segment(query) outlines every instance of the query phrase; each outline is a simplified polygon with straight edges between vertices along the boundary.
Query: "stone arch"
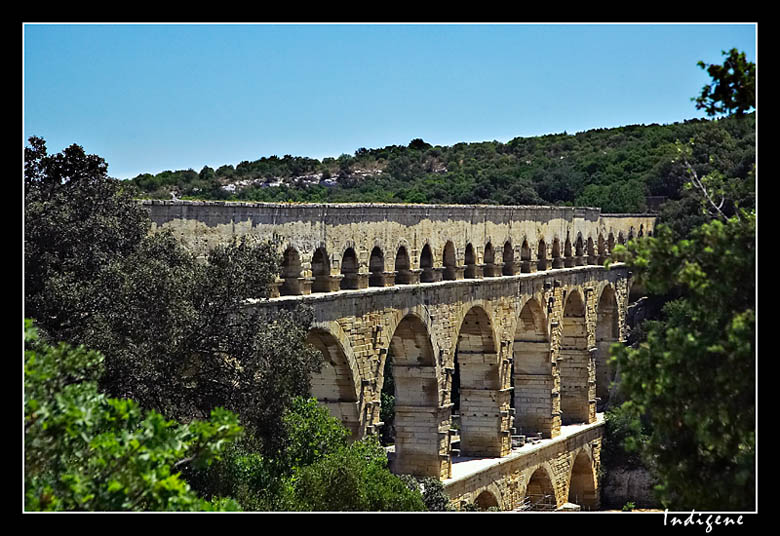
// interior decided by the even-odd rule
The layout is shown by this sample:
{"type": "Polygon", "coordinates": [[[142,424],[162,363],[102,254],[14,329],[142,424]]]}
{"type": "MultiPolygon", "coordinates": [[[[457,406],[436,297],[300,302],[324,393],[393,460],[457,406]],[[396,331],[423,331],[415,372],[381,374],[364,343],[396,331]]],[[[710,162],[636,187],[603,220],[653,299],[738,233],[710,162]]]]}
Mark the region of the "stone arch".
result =
{"type": "Polygon", "coordinates": [[[340,287],[342,290],[347,289],[358,289],[358,282],[359,264],[357,255],[353,247],[347,247],[343,254],[341,262],[341,274],[343,277],[340,283],[340,287]]]}
{"type": "Polygon", "coordinates": [[[608,233],[607,244],[607,250],[606,254],[607,256],[611,256],[615,245],[615,238],[613,232],[608,233]]]}
{"type": "Polygon", "coordinates": [[[473,246],[471,243],[467,243],[465,251],[465,268],[464,277],[468,279],[475,278],[477,277],[477,260],[475,251],[473,246]]]}
{"type": "Polygon", "coordinates": [[[501,495],[496,486],[493,484],[482,490],[473,501],[478,510],[485,511],[492,507],[502,511],[502,505],[500,499],[501,495]]]}
{"type": "Polygon", "coordinates": [[[608,399],[610,384],[614,379],[615,372],[609,364],[609,350],[612,344],[619,341],[619,309],[615,289],[610,285],[606,285],[602,291],[597,307],[596,328],[596,354],[595,363],[596,385],[596,397],[600,402],[599,406],[605,405],[608,399]]]}
{"type": "Polygon", "coordinates": [[[622,231],[621,230],[618,234],[618,243],[622,245],[624,245],[626,242],[622,231]]]}
{"type": "Polygon", "coordinates": [[[550,339],[545,314],[540,304],[534,297],[524,304],[519,315],[514,335],[512,372],[515,415],[515,426],[520,429],[520,433],[526,435],[534,435],[538,432],[542,432],[544,437],[551,438],[553,425],[552,421],[554,380],[552,367],[550,339]]]}
{"type": "MultiPolygon", "coordinates": [[[[565,301],[563,316],[561,324],[561,332],[560,349],[557,362],[560,379],[560,405],[562,424],[585,423],[591,422],[591,401],[595,402],[595,393],[591,393],[591,383],[592,367],[587,337],[586,309],[585,302],[579,290],[570,291],[565,301]]],[[[595,405],[592,410],[595,414],[595,405]]]]}
{"type": "Polygon", "coordinates": [[[584,264],[584,242],[581,233],[578,233],[574,248],[575,249],[574,256],[574,265],[578,266],[584,264]]]}
{"type": "Polygon", "coordinates": [[[544,271],[548,269],[547,248],[544,238],[540,238],[538,243],[537,252],[537,269],[540,271],[544,271]]]}
{"type": "Polygon", "coordinates": [[[315,251],[312,257],[311,266],[312,275],[314,280],[312,284],[312,292],[329,292],[331,289],[330,283],[331,277],[331,263],[325,246],[320,246],[315,251]]]}
{"type": "Polygon", "coordinates": [[[521,245],[521,273],[530,273],[534,270],[532,268],[531,249],[526,238],[521,245]]]}
{"type": "Polygon", "coordinates": [[[332,416],[341,420],[342,424],[350,430],[352,439],[359,439],[361,432],[361,427],[359,405],[359,380],[358,370],[353,356],[349,357],[345,348],[351,350],[348,344],[342,344],[337,336],[333,335],[330,327],[313,327],[307,335],[306,342],[319,350],[323,357],[323,361],[320,372],[311,374],[311,395],[316,398],[320,404],[327,408],[332,416]]]}
{"type": "Polygon", "coordinates": [[[375,246],[371,252],[369,262],[369,286],[385,286],[385,279],[384,275],[385,269],[385,263],[384,254],[382,250],[379,246],[375,246]]]}
{"type": "Polygon", "coordinates": [[[525,487],[524,497],[522,502],[524,510],[530,510],[534,511],[543,510],[555,510],[558,503],[552,479],[548,470],[543,464],[535,470],[531,475],[525,487]]]}
{"type": "Polygon", "coordinates": [[[460,415],[461,435],[460,442],[462,455],[471,456],[502,456],[505,445],[501,432],[501,411],[509,411],[509,392],[501,390],[500,365],[498,358],[498,348],[491,317],[485,309],[478,305],[473,305],[463,317],[456,340],[455,359],[455,374],[457,385],[457,399],[453,401],[460,415]]]}
{"type": "Polygon", "coordinates": [[[603,236],[603,234],[599,233],[597,243],[597,264],[602,264],[606,261],[607,255],[606,242],[603,236]]]}
{"type": "Polygon", "coordinates": [[[498,275],[498,271],[495,262],[495,252],[493,248],[492,244],[489,240],[485,246],[484,255],[484,277],[494,277],[498,275]]]}
{"type": "Polygon", "coordinates": [[[448,240],[445,245],[443,252],[443,268],[444,266],[443,277],[444,280],[456,280],[456,271],[457,261],[455,249],[453,242],[448,240]]]}
{"type": "Polygon", "coordinates": [[[561,253],[560,239],[556,236],[553,241],[552,250],[552,268],[555,269],[564,267],[564,260],[561,253]]]}
{"type": "Polygon", "coordinates": [[[597,491],[597,479],[594,464],[586,449],[581,449],[575,458],[572,464],[569,479],[569,483],[568,502],[580,505],[583,511],[596,510],[599,508],[599,499],[597,491]]]}
{"type": "Polygon", "coordinates": [[[420,268],[422,271],[420,275],[420,282],[434,282],[434,267],[433,254],[430,245],[426,243],[422,249],[420,256],[420,268]]]}
{"type": "Polygon", "coordinates": [[[587,264],[596,264],[596,258],[597,260],[596,254],[593,237],[589,236],[587,240],[587,264]]]}
{"type": "Polygon", "coordinates": [[[280,275],[283,281],[279,289],[280,295],[296,295],[301,294],[302,267],[300,255],[296,248],[290,246],[285,249],[282,257],[282,261],[280,275]]]}
{"type": "Polygon", "coordinates": [[[512,246],[511,241],[507,240],[504,245],[502,257],[503,264],[502,269],[502,275],[509,276],[514,275],[515,271],[514,266],[514,252],[512,246]]]}
{"type": "Polygon", "coordinates": [[[406,245],[400,245],[397,250],[395,258],[394,269],[396,273],[395,282],[399,284],[410,284],[412,281],[412,276],[410,259],[406,245]]]}
{"type": "Polygon", "coordinates": [[[397,473],[439,477],[441,469],[438,409],[439,392],[434,348],[425,322],[415,314],[411,313],[404,316],[395,328],[389,344],[388,355],[392,360],[392,368],[395,387],[395,457],[393,461],[393,470],[397,473]]]}
{"type": "Polygon", "coordinates": [[[641,223],[639,229],[638,233],[638,237],[640,238],[644,236],[644,225],[642,224],[641,223]]]}
{"type": "Polygon", "coordinates": [[[572,256],[572,246],[568,231],[567,230],[567,234],[564,246],[564,267],[570,267],[574,266],[574,260],[572,256]]]}

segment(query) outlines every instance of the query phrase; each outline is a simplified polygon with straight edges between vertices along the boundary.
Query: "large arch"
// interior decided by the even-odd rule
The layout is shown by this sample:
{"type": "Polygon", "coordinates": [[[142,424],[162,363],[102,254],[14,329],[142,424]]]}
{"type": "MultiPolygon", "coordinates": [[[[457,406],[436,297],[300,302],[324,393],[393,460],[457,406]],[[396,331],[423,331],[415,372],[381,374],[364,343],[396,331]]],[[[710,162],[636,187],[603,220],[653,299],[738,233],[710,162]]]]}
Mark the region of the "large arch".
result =
{"type": "Polygon", "coordinates": [[[441,470],[438,402],[439,394],[434,351],[426,325],[419,317],[413,314],[407,314],[396,327],[390,340],[388,354],[392,361],[392,371],[395,387],[395,414],[394,418],[395,434],[395,457],[393,463],[393,471],[397,473],[439,477],[441,470]]]}
{"type": "Polygon", "coordinates": [[[320,372],[311,375],[311,395],[317,399],[319,403],[327,408],[332,416],[338,418],[351,433],[353,439],[359,438],[361,434],[361,428],[359,408],[359,395],[353,370],[346,352],[336,336],[326,329],[321,327],[314,327],[307,335],[306,342],[319,350],[323,357],[323,361],[320,372]]]}
{"type": "Polygon", "coordinates": [[[523,307],[520,313],[514,338],[513,349],[513,371],[515,418],[515,426],[522,435],[534,435],[538,432],[542,432],[544,437],[550,438],[552,434],[553,397],[554,381],[551,358],[551,349],[546,319],[543,310],[536,299],[530,299],[523,307]]]}
{"type": "Polygon", "coordinates": [[[569,481],[569,485],[568,502],[579,505],[582,510],[597,510],[599,507],[599,499],[597,491],[597,485],[595,469],[592,460],[585,450],[581,450],[576,457],[572,466],[569,481]]]}
{"type": "Polygon", "coordinates": [[[457,400],[453,400],[460,415],[461,434],[460,439],[461,453],[465,456],[501,456],[506,446],[502,436],[502,420],[501,411],[509,411],[509,393],[501,390],[500,370],[496,340],[490,316],[481,306],[473,306],[466,312],[459,329],[455,352],[455,358],[457,382],[457,400]]]}
{"type": "Polygon", "coordinates": [[[619,340],[619,314],[616,294],[612,286],[607,285],[603,290],[597,306],[596,337],[596,361],[595,365],[596,383],[596,398],[601,401],[596,406],[603,406],[608,402],[610,384],[614,379],[614,371],[609,363],[610,346],[619,340]]]}
{"type": "Polygon", "coordinates": [[[560,407],[562,424],[585,423],[591,422],[591,402],[595,397],[595,392],[591,397],[591,381],[592,367],[587,341],[586,307],[579,290],[571,290],[567,296],[563,312],[560,349],[557,361],[560,378],[560,407]]]}

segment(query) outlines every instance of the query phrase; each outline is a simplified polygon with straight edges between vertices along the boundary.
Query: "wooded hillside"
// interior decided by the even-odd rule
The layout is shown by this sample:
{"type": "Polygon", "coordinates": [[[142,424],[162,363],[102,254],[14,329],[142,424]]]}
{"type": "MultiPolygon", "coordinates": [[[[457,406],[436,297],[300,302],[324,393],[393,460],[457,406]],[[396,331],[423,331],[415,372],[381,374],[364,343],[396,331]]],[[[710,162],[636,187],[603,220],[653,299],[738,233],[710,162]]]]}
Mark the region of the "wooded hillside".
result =
{"type": "Polygon", "coordinates": [[[406,146],[393,145],[377,149],[358,148],[354,154],[320,160],[288,155],[263,157],[257,160],[223,165],[216,170],[206,166],[198,172],[192,169],[139,175],[132,180],[144,197],[169,199],[173,191],[180,198],[286,202],[358,202],[488,204],[538,204],[596,206],[606,213],[647,211],[647,198],[659,196],[680,200],[687,167],[680,161],[676,143],[694,143],[689,162],[700,177],[718,169],[728,178],[747,178],[755,160],[755,112],[742,117],[730,117],[717,120],[693,120],[667,125],[635,125],[569,134],[565,133],[513,139],[506,143],[495,141],[456,144],[452,146],[433,146],[420,139],[413,140],[406,146]]]}

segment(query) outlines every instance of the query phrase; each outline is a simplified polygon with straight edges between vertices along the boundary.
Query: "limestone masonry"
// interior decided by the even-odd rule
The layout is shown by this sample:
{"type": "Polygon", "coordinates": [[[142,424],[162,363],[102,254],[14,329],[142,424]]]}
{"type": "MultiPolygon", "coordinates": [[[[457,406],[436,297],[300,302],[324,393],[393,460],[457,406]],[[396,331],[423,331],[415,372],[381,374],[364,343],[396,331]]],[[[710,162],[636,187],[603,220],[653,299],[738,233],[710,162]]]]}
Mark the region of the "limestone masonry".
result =
{"type": "Polygon", "coordinates": [[[615,244],[653,232],[655,216],[603,214],[597,209],[564,207],[355,204],[283,204],[170,201],[145,201],[155,229],[170,229],[190,248],[203,254],[213,246],[244,234],[277,241],[284,261],[272,299],[256,301],[254,308],[270,308],[305,302],[314,309],[315,321],[308,340],[324,354],[323,371],[313,379],[313,394],[359,438],[380,430],[380,400],[385,362],[390,355],[395,386],[395,448],[391,468],[396,472],[441,478],[454,504],[507,509],[557,509],[570,502],[588,510],[598,508],[598,481],[602,429],[597,411],[608,397],[612,374],[606,362],[610,345],[623,340],[631,276],[623,264],[604,265],[615,244]],[[468,476],[459,476],[460,469],[478,458],[496,459],[494,464],[468,476]]]}

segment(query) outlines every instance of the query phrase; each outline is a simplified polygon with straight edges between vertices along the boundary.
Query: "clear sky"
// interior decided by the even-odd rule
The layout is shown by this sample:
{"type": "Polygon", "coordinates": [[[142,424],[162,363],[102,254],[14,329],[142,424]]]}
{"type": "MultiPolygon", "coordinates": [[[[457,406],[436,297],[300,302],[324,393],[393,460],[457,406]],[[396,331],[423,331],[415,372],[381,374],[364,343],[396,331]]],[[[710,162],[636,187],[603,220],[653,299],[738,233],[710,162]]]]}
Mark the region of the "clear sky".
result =
{"type": "Polygon", "coordinates": [[[434,145],[496,140],[635,124],[665,124],[706,116],[691,101],[711,79],[696,63],[723,63],[722,51],[737,47],[756,63],[756,24],[585,25],[499,24],[336,24],[228,25],[162,24],[28,24],[24,26],[23,137],[43,136],[51,154],[75,143],[107,160],[111,177],[129,178],[145,172],[210,167],[284,154],[317,158],[350,154],[360,147],[377,148],[421,138],[434,145]]]}

